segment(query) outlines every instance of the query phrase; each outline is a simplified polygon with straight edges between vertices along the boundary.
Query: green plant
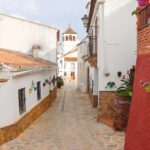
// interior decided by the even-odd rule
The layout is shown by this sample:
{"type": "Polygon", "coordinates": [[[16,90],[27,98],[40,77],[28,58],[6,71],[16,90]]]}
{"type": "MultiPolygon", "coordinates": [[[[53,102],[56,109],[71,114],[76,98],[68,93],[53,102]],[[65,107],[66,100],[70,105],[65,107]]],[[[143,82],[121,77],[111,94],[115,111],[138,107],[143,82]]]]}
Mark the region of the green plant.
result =
{"type": "Polygon", "coordinates": [[[150,93],[150,85],[148,85],[145,87],[145,91],[148,93],[150,93]]]}
{"type": "Polygon", "coordinates": [[[56,79],[58,89],[59,88],[64,85],[64,81],[63,81],[62,77],[57,77],[56,79]]]}
{"type": "Polygon", "coordinates": [[[115,82],[108,82],[106,88],[109,88],[107,87],[111,88],[116,87],[116,86],[115,82]]]}
{"type": "Polygon", "coordinates": [[[125,77],[125,74],[121,80],[123,82],[119,88],[116,90],[118,91],[116,91],[118,96],[127,97],[132,97],[133,88],[134,76],[135,72],[135,68],[134,67],[132,68],[128,71],[127,70],[127,74],[125,77]]]}
{"type": "Polygon", "coordinates": [[[136,15],[137,17],[138,9],[136,9],[132,12],[132,16],[136,15]]]}

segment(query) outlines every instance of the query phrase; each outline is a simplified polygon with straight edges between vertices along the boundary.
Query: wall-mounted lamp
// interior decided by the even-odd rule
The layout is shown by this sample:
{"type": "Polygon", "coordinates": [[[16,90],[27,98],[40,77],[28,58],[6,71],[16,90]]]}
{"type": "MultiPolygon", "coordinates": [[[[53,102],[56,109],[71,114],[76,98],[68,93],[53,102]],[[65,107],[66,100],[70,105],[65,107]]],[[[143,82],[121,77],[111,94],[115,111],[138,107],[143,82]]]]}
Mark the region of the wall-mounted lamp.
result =
{"type": "Polygon", "coordinates": [[[82,20],[84,27],[88,28],[87,29],[87,33],[89,29],[90,28],[98,28],[98,26],[90,26],[88,25],[89,21],[89,17],[86,15],[84,15],[83,18],[80,19],[82,20]]]}
{"type": "Polygon", "coordinates": [[[85,28],[86,26],[87,28],[88,24],[89,19],[87,15],[84,15],[82,19],[81,17],[81,19],[85,28]]]}

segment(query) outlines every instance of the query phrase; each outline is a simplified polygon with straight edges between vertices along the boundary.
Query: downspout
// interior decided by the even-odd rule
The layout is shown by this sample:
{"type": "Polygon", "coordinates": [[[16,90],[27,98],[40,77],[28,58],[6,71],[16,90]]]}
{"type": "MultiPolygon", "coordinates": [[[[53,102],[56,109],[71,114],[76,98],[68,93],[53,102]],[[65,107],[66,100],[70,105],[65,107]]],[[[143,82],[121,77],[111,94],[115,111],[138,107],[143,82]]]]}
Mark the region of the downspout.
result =
{"type": "Polygon", "coordinates": [[[103,64],[105,63],[104,56],[105,55],[104,52],[105,47],[104,45],[105,41],[104,30],[105,29],[104,24],[104,2],[100,2],[102,3],[99,3],[99,9],[98,14],[99,12],[98,16],[99,14],[99,26],[98,31],[99,29],[99,33],[98,37],[99,41],[98,44],[99,42],[98,51],[98,59],[97,63],[98,69],[98,107],[99,109],[100,100],[99,102],[100,94],[100,83],[101,85],[100,80],[100,73],[103,72],[104,72],[104,68],[103,64]]]}

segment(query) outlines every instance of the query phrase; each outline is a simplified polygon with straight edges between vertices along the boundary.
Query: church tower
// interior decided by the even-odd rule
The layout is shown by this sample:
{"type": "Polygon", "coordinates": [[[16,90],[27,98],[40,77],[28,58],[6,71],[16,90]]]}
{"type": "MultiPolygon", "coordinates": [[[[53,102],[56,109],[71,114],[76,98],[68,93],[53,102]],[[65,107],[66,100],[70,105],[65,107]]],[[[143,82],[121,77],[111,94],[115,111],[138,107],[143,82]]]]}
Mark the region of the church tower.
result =
{"type": "Polygon", "coordinates": [[[63,50],[63,54],[65,54],[72,50],[79,42],[79,40],[77,34],[70,26],[69,24],[69,26],[65,32],[64,32],[62,37],[63,39],[62,40],[63,50]]]}

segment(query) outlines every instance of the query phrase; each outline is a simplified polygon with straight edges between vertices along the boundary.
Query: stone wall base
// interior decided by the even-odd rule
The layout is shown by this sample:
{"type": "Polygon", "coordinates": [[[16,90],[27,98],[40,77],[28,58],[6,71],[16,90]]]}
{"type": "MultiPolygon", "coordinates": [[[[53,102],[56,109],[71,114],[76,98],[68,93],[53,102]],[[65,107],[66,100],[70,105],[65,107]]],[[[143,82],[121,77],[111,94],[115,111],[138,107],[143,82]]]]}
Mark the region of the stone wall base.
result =
{"type": "Polygon", "coordinates": [[[111,126],[116,130],[121,131],[125,130],[127,126],[129,113],[130,108],[130,104],[131,98],[127,97],[120,97],[116,95],[116,92],[110,92],[104,91],[106,92],[100,92],[100,102],[99,106],[100,114],[98,116],[98,120],[102,121],[107,124],[111,126]]]}
{"type": "Polygon", "coordinates": [[[29,112],[24,116],[15,124],[2,128],[0,128],[0,145],[4,144],[4,143],[14,139],[15,138],[21,133],[29,126],[41,115],[49,108],[56,98],[57,96],[57,88],[56,88],[52,91],[51,91],[49,95],[40,103],[36,106],[29,112]]]}
{"type": "Polygon", "coordinates": [[[116,96],[115,92],[107,91],[100,91],[99,102],[99,106],[100,116],[104,116],[110,118],[114,118],[116,113],[115,112],[114,100],[116,97],[116,96]]]}

